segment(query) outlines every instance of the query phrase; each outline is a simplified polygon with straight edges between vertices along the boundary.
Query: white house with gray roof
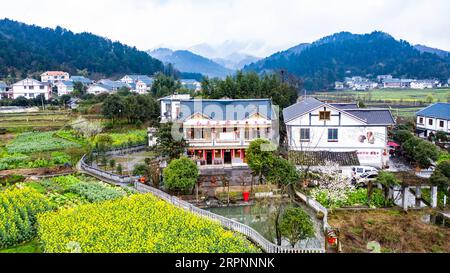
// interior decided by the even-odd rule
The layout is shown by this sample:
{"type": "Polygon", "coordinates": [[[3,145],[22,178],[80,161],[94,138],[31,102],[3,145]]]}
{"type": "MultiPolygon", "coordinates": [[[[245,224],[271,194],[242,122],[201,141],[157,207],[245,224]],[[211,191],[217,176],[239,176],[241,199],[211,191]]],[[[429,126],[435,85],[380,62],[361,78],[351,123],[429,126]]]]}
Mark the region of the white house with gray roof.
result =
{"type": "Polygon", "coordinates": [[[337,163],[348,162],[353,165],[357,164],[379,168],[386,167],[389,156],[387,144],[388,142],[388,127],[393,126],[395,121],[390,111],[385,109],[361,109],[355,104],[331,104],[323,102],[313,98],[307,98],[302,101],[283,110],[284,118],[287,129],[288,146],[290,151],[301,153],[306,153],[312,156],[323,154],[332,161],[334,157],[337,163]]]}

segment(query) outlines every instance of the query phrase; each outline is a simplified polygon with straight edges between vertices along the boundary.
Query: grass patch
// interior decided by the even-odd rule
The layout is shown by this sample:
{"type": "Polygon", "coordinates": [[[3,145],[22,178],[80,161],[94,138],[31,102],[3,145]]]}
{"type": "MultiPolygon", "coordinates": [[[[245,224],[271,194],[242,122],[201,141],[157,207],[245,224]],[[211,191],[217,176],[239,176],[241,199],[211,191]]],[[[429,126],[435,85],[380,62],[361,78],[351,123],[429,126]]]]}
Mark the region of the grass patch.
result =
{"type": "Polygon", "coordinates": [[[341,229],[341,238],[343,246],[343,251],[349,253],[368,253],[367,244],[372,241],[380,242],[382,248],[382,252],[389,253],[421,253],[450,252],[450,229],[428,224],[422,221],[423,216],[430,212],[424,211],[406,213],[396,210],[379,210],[375,211],[336,211],[331,214],[329,220],[331,226],[341,229]]]}

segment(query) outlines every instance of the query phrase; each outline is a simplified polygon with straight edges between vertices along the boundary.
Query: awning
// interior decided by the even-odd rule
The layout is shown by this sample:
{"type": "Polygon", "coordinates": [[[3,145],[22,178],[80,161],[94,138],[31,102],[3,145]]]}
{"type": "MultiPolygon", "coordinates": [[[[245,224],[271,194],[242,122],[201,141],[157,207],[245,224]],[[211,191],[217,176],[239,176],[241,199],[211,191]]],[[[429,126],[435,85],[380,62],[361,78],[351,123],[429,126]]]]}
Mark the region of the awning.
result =
{"type": "Polygon", "coordinates": [[[391,147],[397,148],[401,146],[395,142],[388,142],[388,146],[391,147]]]}

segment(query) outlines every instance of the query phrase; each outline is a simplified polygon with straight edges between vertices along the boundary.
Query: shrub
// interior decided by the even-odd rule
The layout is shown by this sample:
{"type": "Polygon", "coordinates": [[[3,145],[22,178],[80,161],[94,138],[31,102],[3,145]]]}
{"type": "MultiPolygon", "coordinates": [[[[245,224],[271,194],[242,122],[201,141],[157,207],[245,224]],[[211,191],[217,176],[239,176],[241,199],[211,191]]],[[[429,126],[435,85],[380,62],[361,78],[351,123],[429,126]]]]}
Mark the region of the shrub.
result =
{"type": "Polygon", "coordinates": [[[188,158],[183,157],[172,161],[164,171],[164,178],[165,184],[169,190],[174,191],[189,191],[196,185],[199,174],[198,167],[193,161],[188,158]]]}
{"type": "Polygon", "coordinates": [[[0,192],[0,248],[4,248],[25,242],[31,239],[35,236],[36,228],[35,230],[36,214],[52,209],[47,199],[36,191],[30,188],[15,188],[13,189],[7,189],[0,192]]]}
{"type": "Polygon", "coordinates": [[[84,198],[90,202],[99,202],[103,201],[116,199],[124,196],[124,192],[120,192],[115,189],[111,187],[107,187],[97,183],[80,182],[69,187],[68,192],[74,193],[84,198]]]}
{"type": "Polygon", "coordinates": [[[283,214],[280,223],[280,228],[282,236],[287,237],[293,248],[299,241],[313,237],[315,233],[313,224],[310,217],[303,209],[299,208],[292,207],[287,209],[283,214]]]}
{"type": "Polygon", "coordinates": [[[256,248],[242,236],[226,230],[217,223],[182,210],[151,195],[136,195],[102,203],[86,205],[73,209],[39,215],[38,219],[39,227],[38,235],[46,253],[69,253],[73,250],[68,244],[77,245],[77,249],[84,253],[230,253],[257,252],[256,248]]]}

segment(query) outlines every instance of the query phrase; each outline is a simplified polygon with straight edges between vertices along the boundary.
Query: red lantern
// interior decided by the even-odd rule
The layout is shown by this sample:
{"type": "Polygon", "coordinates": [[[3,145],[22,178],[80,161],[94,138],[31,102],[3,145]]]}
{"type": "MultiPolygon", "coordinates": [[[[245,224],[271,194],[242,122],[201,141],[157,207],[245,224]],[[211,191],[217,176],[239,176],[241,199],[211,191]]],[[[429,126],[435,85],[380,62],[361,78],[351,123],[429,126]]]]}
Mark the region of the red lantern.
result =
{"type": "Polygon", "coordinates": [[[333,237],[329,237],[328,240],[328,244],[332,246],[334,246],[337,242],[337,238],[333,237]]]}

